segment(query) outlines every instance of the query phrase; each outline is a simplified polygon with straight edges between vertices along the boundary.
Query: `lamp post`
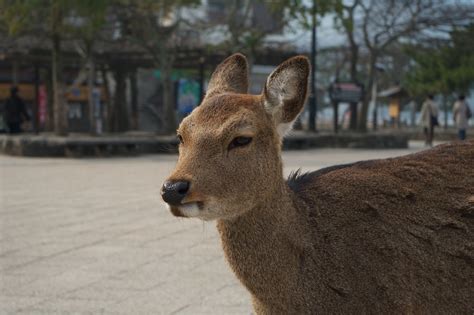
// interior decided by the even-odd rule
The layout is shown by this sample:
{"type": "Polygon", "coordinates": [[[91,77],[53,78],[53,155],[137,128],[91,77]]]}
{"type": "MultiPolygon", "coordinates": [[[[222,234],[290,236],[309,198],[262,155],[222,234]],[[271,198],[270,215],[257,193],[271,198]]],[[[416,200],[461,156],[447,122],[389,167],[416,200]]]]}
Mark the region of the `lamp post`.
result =
{"type": "Polygon", "coordinates": [[[308,124],[309,128],[309,131],[316,132],[317,130],[316,122],[317,116],[317,106],[316,83],[316,75],[315,77],[316,69],[316,47],[317,43],[316,34],[316,0],[313,0],[312,15],[312,27],[311,50],[311,64],[312,68],[311,75],[311,87],[309,101],[309,120],[308,124]]]}

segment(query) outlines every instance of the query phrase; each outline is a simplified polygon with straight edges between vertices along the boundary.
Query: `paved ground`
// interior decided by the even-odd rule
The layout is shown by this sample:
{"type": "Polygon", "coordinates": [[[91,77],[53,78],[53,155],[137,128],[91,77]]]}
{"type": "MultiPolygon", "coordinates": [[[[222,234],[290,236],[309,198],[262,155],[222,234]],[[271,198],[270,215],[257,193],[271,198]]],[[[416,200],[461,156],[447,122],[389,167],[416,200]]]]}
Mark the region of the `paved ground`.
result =
{"type": "MultiPolygon", "coordinates": [[[[0,156],[0,314],[24,313],[29,314],[75,314],[79,313],[138,314],[251,314],[251,307],[248,294],[237,282],[224,260],[214,224],[174,218],[165,210],[158,193],[160,184],[173,167],[176,157],[169,155],[155,155],[134,158],[86,159],[37,159],[0,156]]],[[[418,142],[412,149],[376,151],[340,149],[329,149],[286,152],[284,156],[286,171],[302,166],[306,170],[352,161],[401,155],[422,149],[418,142]]]]}

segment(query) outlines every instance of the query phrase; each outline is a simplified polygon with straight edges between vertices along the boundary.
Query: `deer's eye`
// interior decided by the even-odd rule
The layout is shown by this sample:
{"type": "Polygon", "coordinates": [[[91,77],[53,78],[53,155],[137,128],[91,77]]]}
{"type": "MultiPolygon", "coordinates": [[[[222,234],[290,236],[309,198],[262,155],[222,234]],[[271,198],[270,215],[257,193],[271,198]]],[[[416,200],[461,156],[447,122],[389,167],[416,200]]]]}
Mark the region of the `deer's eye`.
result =
{"type": "Polygon", "coordinates": [[[182,136],[178,134],[177,137],[180,144],[183,144],[184,142],[182,136]]]}
{"type": "Polygon", "coordinates": [[[228,147],[228,150],[235,149],[233,148],[245,146],[251,143],[252,139],[253,138],[249,137],[240,136],[235,138],[234,138],[228,147]]]}

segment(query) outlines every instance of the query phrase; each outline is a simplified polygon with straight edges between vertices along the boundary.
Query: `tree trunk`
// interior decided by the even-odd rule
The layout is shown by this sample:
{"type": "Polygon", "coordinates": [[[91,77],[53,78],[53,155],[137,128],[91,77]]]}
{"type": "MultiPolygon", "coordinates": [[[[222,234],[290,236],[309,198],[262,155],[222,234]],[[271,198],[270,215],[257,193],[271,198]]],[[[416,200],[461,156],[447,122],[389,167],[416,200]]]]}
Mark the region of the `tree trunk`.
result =
{"type": "Polygon", "coordinates": [[[363,100],[361,108],[359,112],[358,123],[358,130],[362,132],[367,131],[367,119],[368,109],[370,102],[372,96],[370,90],[371,92],[373,87],[376,71],[375,66],[377,57],[374,52],[370,52],[370,57],[369,72],[365,92],[366,90],[363,100]]]}
{"type": "Polygon", "coordinates": [[[168,134],[175,132],[177,124],[176,119],[176,114],[173,97],[173,84],[171,76],[171,73],[167,71],[163,71],[162,85],[163,87],[163,106],[165,114],[165,121],[164,132],[168,134]]]}
{"type": "Polygon", "coordinates": [[[133,69],[133,71],[131,71],[129,75],[131,94],[131,129],[134,130],[138,130],[139,128],[139,122],[138,101],[138,94],[137,73],[137,69],[133,69]]]}
{"type": "Polygon", "coordinates": [[[38,117],[39,109],[39,99],[40,93],[39,95],[40,83],[40,71],[39,66],[36,62],[34,65],[34,76],[35,94],[33,110],[33,116],[32,118],[34,131],[36,135],[37,134],[39,133],[39,121],[38,117]]]}
{"type": "Polygon", "coordinates": [[[45,125],[45,130],[50,132],[55,130],[54,129],[54,107],[53,109],[54,103],[53,99],[54,97],[52,79],[52,67],[51,67],[47,69],[46,75],[45,86],[46,84],[47,102],[47,113],[45,125]]]}
{"type": "Polygon", "coordinates": [[[113,108],[113,101],[110,92],[110,84],[109,79],[107,75],[107,70],[104,65],[100,70],[103,84],[104,98],[106,102],[106,105],[104,111],[104,115],[103,119],[104,123],[104,130],[106,130],[109,132],[113,131],[112,130],[111,120],[110,118],[112,114],[113,108]]]}
{"type": "Polygon", "coordinates": [[[161,54],[161,77],[163,92],[163,97],[164,125],[163,132],[167,134],[171,134],[175,132],[177,127],[176,114],[174,99],[172,75],[172,63],[163,51],[161,54]]]}
{"type": "Polygon", "coordinates": [[[127,107],[126,92],[126,74],[125,69],[119,66],[115,69],[114,74],[115,81],[116,83],[114,97],[114,108],[113,112],[111,116],[112,127],[112,131],[119,132],[123,132],[128,130],[129,126],[129,120],[127,107]]]}
{"type": "MultiPolygon", "coordinates": [[[[340,15],[340,19],[344,22],[343,23],[348,40],[350,49],[350,77],[352,82],[358,82],[358,76],[357,67],[359,59],[359,45],[356,43],[354,35],[354,12],[358,5],[359,5],[357,1],[355,1],[352,6],[347,8],[348,16],[346,21],[344,21],[344,17],[340,15]]],[[[358,103],[350,103],[350,121],[349,130],[357,130],[357,125],[358,103]]]]}
{"type": "MultiPolygon", "coordinates": [[[[52,37],[53,46],[52,53],[52,77],[53,97],[54,119],[54,132],[59,135],[67,135],[67,116],[65,108],[65,101],[63,84],[62,73],[61,42],[61,38],[59,34],[55,32],[52,37]]],[[[59,25],[53,26],[53,30],[57,30],[59,27],[59,25]]],[[[60,19],[57,16],[54,20],[60,19]]]]}
{"type": "Polygon", "coordinates": [[[357,67],[359,55],[359,50],[358,46],[354,43],[351,43],[350,47],[351,47],[350,67],[350,73],[351,81],[354,82],[358,82],[357,67]]]}
{"type": "MultiPolygon", "coordinates": [[[[353,41],[351,41],[351,45],[350,46],[351,50],[350,65],[350,73],[351,81],[354,82],[358,82],[357,67],[358,60],[359,56],[359,50],[357,44],[353,41]]],[[[358,103],[351,103],[350,106],[350,122],[349,129],[352,130],[356,130],[357,128],[357,107],[358,103]]]]}
{"type": "Polygon", "coordinates": [[[94,99],[95,77],[95,67],[92,53],[90,50],[89,54],[88,67],[88,75],[87,79],[88,93],[89,116],[89,130],[91,135],[97,135],[96,116],[96,111],[94,99]]]}
{"type": "Polygon", "coordinates": [[[246,55],[247,59],[248,67],[249,76],[251,76],[253,69],[253,67],[255,63],[255,59],[256,53],[253,51],[252,51],[246,55]]]}

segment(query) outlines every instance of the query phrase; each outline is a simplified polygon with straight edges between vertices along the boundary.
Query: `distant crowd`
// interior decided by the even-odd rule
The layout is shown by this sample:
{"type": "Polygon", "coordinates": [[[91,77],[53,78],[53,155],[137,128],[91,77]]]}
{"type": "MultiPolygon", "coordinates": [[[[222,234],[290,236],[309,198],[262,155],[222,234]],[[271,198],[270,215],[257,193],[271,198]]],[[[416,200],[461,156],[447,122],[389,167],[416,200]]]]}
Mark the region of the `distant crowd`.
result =
{"type": "MultiPolygon", "coordinates": [[[[420,119],[421,124],[424,129],[425,139],[425,143],[428,147],[433,145],[434,133],[435,127],[439,125],[438,116],[439,111],[438,106],[434,101],[434,95],[429,95],[422,105],[420,119]]],[[[459,95],[458,99],[453,105],[452,111],[455,124],[458,131],[458,136],[459,140],[465,140],[470,119],[472,118],[472,112],[469,105],[466,101],[464,95],[459,95]]]]}

